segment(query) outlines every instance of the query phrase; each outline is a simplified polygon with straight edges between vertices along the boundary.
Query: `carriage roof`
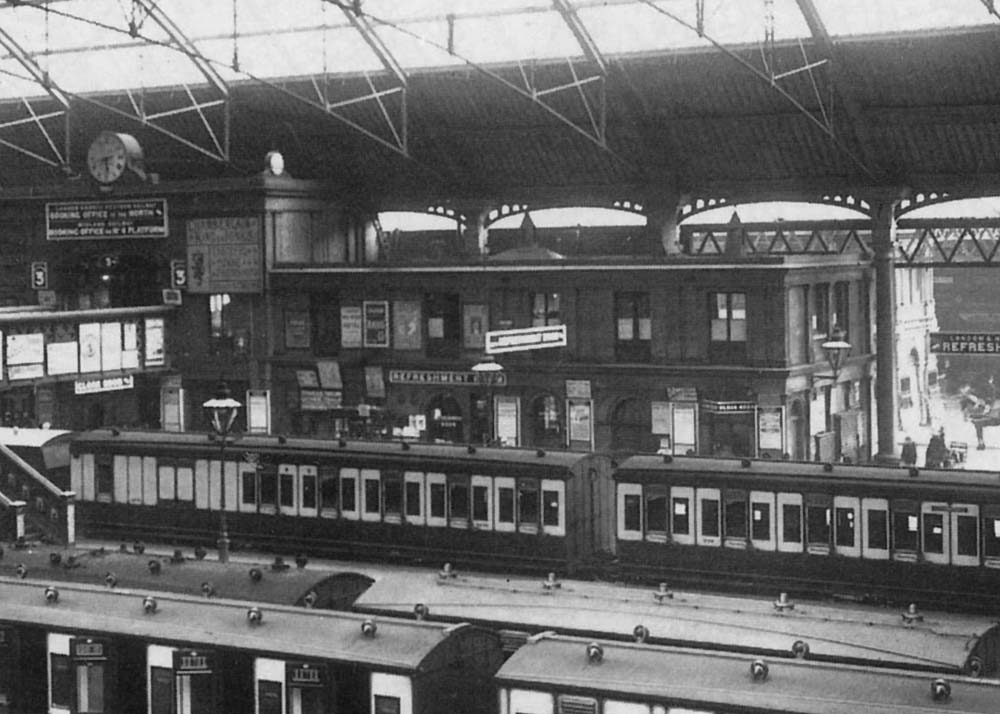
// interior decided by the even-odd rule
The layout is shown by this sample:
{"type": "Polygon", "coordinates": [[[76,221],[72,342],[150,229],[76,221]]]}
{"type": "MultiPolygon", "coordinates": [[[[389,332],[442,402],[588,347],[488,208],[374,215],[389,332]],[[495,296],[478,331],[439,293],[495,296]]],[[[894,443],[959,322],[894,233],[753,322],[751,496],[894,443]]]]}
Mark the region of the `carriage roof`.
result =
{"type": "Polygon", "coordinates": [[[868,664],[955,673],[966,671],[969,658],[977,652],[975,645],[980,638],[995,645],[1000,639],[1000,626],[991,618],[933,612],[923,612],[923,621],[905,625],[901,611],[843,603],[797,602],[793,609],[776,610],[773,599],[678,591],[660,602],[653,596],[657,589],[568,580],[560,582],[558,588],[544,588],[542,578],[516,578],[459,573],[444,581],[437,574],[379,573],[370,587],[355,602],[356,611],[404,615],[412,613],[417,602],[427,606],[431,618],[455,622],[466,621],[530,632],[554,630],[564,634],[630,640],[637,625],[643,625],[649,632],[648,642],[749,652],[791,657],[796,640],[808,644],[810,659],[868,664]]]}
{"type": "MultiPolygon", "coordinates": [[[[376,458],[404,460],[413,464],[443,462],[473,466],[488,464],[570,470],[600,457],[588,453],[557,450],[475,446],[416,442],[302,438],[277,435],[245,434],[226,446],[234,459],[242,452],[261,452],[305,459],[348,458],[376,458]]],[[[100,448],[110,450],[117,448],[134,452],[139,450],[183,456],[203,452],[205,456],[216,458],[219,446],[209,433],[135,431],[112,429],[100,429],[77,434],[71,447],[72,454],[80,454],[83,450],[100,448]]]]}
{"type": "Polygon", "coordinates": [[[934,701],[931,692],[932,676],[894,670],[875,670],[847,665],[783,660],[767,660],[768,677],[760,682],[751,678],[752,657],[740,654],[698,651],[602,641],[603,657],[599,663],[588,658],[587,639],[545,635],[532,639],[502,666],[496,678],[503,685],[545,689],[558,688],[597,697],[651,701],[669,700],[674,704],[693,707],[818,714],[860,710],[869,714],[927,714],[931,712],[995,714],[1000,695],[1000,687],[993,683],[963,678],[950,681],[951,695],[948,701],[934,701]]]}
{"type": "Polygon", "coordinates": [[[263,606],[261,624],[252,624],[248,617],[248,608],[260,605],[253,601],[210,599],[145,590],[111,589],[96,586],[62,583],[55,585],[60,595],[55,603],[47,602],[43,584],[0,577],[0,600],[4,603],[0,620],[15,623],[26,623],[57,630],[109,636],[126,636],[185,645],[244,650],[297,659],[310,658],[408,670],[417,670],[432,652],[462,627],[394,619],[375,620],[377,627],[374,637],[361,632],[365,616],[349,613],[270,605],[263,606]],[[147,595],[154,596],[158,604],[155,613],[148,614],[142,606],[147,595]]]}

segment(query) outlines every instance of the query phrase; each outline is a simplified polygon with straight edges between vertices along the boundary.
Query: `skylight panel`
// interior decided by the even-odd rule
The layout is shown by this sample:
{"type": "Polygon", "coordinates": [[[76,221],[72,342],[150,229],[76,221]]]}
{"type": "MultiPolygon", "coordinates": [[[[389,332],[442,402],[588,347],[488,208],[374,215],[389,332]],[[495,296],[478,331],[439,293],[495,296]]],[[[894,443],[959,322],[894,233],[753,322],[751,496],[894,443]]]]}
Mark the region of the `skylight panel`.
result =
{"type": "Polygon", "coordinates": [[[457,16],[476,14],[508,14],[520,11],[552,11],[552,0],[407,0],[403,3],[399,0],[365,0],[362,7],[367,14],[387,19],[405,20],[424,19],[435,17],[444,18],[449,14],[457,16]]]}
{"type": "Polygon", "coordinates": [[[968,26],[997,25],[997,18],[991,15],[982,0],[908,0],[904,2],[897,0],[813,0],[829,33],[836,36],[929,31],[968,26]]]}
{"type": "Polygon", "coordinates": [[[557,12],[464,19],[455,23],[455,38],[456,52],[466,58],[478,63],[489,63],[508,62],[520,59],[524,60],[582,55],[582,50],[568,27],[557,12]]]}
{"type": "Polygon", "coordinates": [[[37,97],[45,94],[44,90],[35,82],[31,79],[27,79],[26,71],[17,61],[11,60],[0,60],[0,98],[5,99],[24,97],[37,97]]]}
{"type": "Polygon", "coordinates": [[[376,31],[398,62],[405,68],[444,66],[464,63],[462,59],[447,52],[448,30],[446,23],[431,21],[416,23],[399,23],[392,26],[375,24],[376,31]]]}
{"type": "Polygon", "coordinates": [[[141,46],[137,47],[122,47],[115,50],[70,52],[52,55],[48,59],[50,73],[54,81],[65,90],[79,94],[110,91],[126,88],[135,89],[139,88],[178,85],[184,83],[204,83],[204,77],[186,56],[176,51],[157,46],[141,46]]]}

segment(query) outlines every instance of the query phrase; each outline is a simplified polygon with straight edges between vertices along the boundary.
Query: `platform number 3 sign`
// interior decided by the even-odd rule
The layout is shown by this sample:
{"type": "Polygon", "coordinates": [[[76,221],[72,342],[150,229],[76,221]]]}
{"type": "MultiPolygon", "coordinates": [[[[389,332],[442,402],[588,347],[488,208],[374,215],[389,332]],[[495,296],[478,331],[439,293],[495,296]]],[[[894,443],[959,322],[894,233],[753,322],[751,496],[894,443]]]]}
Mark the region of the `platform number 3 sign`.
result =
{"type": "Polygon", "coordinates": [[[48,263],[45,261],[31,263],[31,285],[32,289],[41,290],[48,289],[49,280],[48,263]]]}
{"type": "Polygon", "coordinates": [[[170,262],[171,272],[171,287],[175,289],[182,289],[187,287],[187,271],[186,262],[182,260],[174,260],[170,262]]]}

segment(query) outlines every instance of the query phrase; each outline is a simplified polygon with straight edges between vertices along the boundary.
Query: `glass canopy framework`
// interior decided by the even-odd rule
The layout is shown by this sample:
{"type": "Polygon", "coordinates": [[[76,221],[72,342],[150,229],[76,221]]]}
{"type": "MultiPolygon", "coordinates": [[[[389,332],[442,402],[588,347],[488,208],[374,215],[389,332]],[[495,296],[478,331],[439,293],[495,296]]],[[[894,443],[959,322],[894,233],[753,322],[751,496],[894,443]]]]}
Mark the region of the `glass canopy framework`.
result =
{"type": "Polygon", "coordinates": [[[268,88],[288,102],[313,107],[394,154],[412,158],[408,94],[415,78],[450,68],[487,77],[511,96],[529,101],[613,162],[628,163],[607,139],[607,83],[617,61],[651,55],[705,53],[727,55],[798,110],[870,176],[872,160],[844,144],[834,128],[827,79],[841,90],[838,109],[851,117],[861,112],[846,79],[831,70],[821,82],[814,75],[831,62],[834,42],[844,38],[936,33],[950,29],[997,26],[1000,13],[992,0],[698,0],[251,0],[9,0],[0,3],[0,151],[9,150],[69,174],[74,134],[69,125],[71,104],[131,120],[224,166],[233,160],[231,117],[233,88],[254,85],[268,88]],[[801,51],[794,62],[776,60],[775,49],[798,45],[801,51]],[[535,63],[561,64],[561,72],[535,76],[535,63]]]}

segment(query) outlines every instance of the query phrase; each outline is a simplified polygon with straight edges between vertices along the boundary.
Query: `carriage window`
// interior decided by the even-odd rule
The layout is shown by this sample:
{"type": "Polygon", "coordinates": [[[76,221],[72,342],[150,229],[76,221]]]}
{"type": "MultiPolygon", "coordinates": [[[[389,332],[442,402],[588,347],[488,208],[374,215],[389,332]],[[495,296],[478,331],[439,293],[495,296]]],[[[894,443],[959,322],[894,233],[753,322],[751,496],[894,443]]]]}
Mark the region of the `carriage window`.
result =
{"type": "Polygon", "coordinates": [[[342,510],[352,512],[357,510],[357,484],[356,477],[351,476],[341,477],[341,506],[342,510]]]}
{"type": "Polygon", "coordinates": [[[797,504],[787,504],[782,504],[782,542],[787,543],[802,543],[802,525],[801,506],[797,504]]]}
{"type": "Polygon", "coordinates": [[[542,525],[547,526],[558,527],[560,523],[559,513],[560,509],[560,492],[555,490],[542,490],[542,525]]]}
{"type": "Polygon", "coordinates": [[[400,473],[385,473],[384,496],[384,514],[389,515],[399,516],[402,511],[403,487],[400,473]]]}
{"type": "Polygon", "coordinates": [[[488,486],[477,485],[472,487],[472,516],[475,521],[485,522],[489,520],[489,502],[488,500],[489,490],[488,486]]]}
{"type": "Polygon", "coordinates": [[[690,498],[673,497],[672,502],[672,533],[676,535],[688,535],[691,533],[690,520],[690,498]]]}
{"type": "Polygon", "coordinates": [[[114,484],[112,462],[98,461],[95,465],[95,497],[97,501],[109,503],[112,501],[113,487],[114,484]]]}
{"type": "Polygon", "coordinates": [[[984,529],[984,556],[996,557],[1000,556],[1000,516],[988,517],[983,519],[984,529]]]}
{"type": "Polygon", "coordinates": [[[105,664],[100,662],[89,662],[87,663],[77,663],[76,668],[77,710],[80,714],[102,714],[105,710],[104,684],[105,674],[105,664]]]}
{"type": "Polygon", "coordinates": [[[159,667],[150,667],[150,706],[151,714],[173,714],[175,697],[174,686],[175,675],[173,668],[159,667]]]}
{"type": "Polygon", "coordinates": [[[519,524],[537,524],[539,520],[539,494],[538,485],[535,481],[523,480],[518,483],[518,502],[519,510],[518,514],[519,524]]]}
{"type": "Polygon", "coordinates": [[[887,512],[882,510],[869,510],[867,521],[867,548],[884,550],[888,549],[887,512]]]}
{"type": "Polygon", "coordinates": [[[976,556],[979,554],[978,547],[978,520],[975,516],[963,515],[958,515],[956,527],[957,531],[957,555],[966,556],[976,556]]]}
{"type": "Polygon", "coordinates": [[[262,471],[260,475],[260,504],[265,505],[273,506],[277,505],[278,495],[278,485],[277,474],[273,467],[262,471]]]}
{"type": "Polygon", "coordinates": [[[401,701],[399,697],[395,697],[380,695],[374,695],[374,706],[373,710],[374,714],[400,714],[401,710],[401,701]]]}
{"type": "Polygon", "coordinates": [[[665,534],[667,530],[667,495],[664,488],[646,487],[645,492],[646,522],[646,528],[647,532],[657,532],[665,534]]]}
{"type": "Polygon", "coordinates": [[[433,518],[444,518],[446,515],[446,486],[442,483],[430,483],[430,494],[429,515],[433,518]]]}
{"type": "Polygon", "coordinates": [[[257,714],[281,714],[282,710],[282,692],[283,686],[281,682],[277,682],[264,680],[258,680],[258,699],[257,714]]]}
{"type": "Polygon", "coordinates": [[[892,514],[893,526],[893,548],[897,550],[916,550],[918,545],[918,535],[919,531],[918,518],[915,514],[909,513],[895,512],[892,514]]]}
{"type": "Polygon", "coordinates": [[[939,513],[923,513],[923,520],[924,535],[923,544],[923,551],[926,553],[933,553],[940,554],[944,552],[944,539],[943,535],[944,523],[943,515],[939,513]]]}
{"type": "Polygon", "coordinates": [[[422,483],[414,481],[406,481],[405,486],[406,516],[421,517],[421,508],[420,495],[422,483]]]}
{"type": "Polygon", "coordinates": [[[641,531],[641,497],[637,494],[628,494],[624,496],[624,530],[631,531],[641,531]]]}
{"type": "Polygon", "coordinates": [[[855,514],[853,508],[836,508],[836,531],[836,546],[855,546],[855,514]]]}
{"type": "Polygon", "coordinates": [[[497,497],[497,523],[514,524],[514,489],[509,487],[499,487],[497,497]]]}
{"type": "Polygon", "coordinates": [[[468,519],[469,515],[469,487],[467,482],[464,478],[459,481],[453,481],[450,485],[449,501],[451,510],[450,517],[454,519],[468,519]]]}
{"type": "Polygon", "coordinates": [[[701,535],[708,537],[717,537],[720,535],[719,530],[719,501],[712,499],[701,499],[701,506],[702,511],[701,522],[701,535]]]}
{"type": "Polygon", "coordinates": [[[735,500],[731,500],[727,498],[724,511],[725,521],[725,537],[730,538],[746,538],[747,534],[747,504],[745,499],[735,500]]]}
{"type": "Polygon", "coordinates": [[[754,540],[760,540],[765,541],[771,539],[770,525],[771,513],[770,503],[752,503],[751,524],[751,538],[754,540]]]}
{"type": "Polygon", "coordinates": [[[829,545],[830,539],[830,521],[831,513],[829,507],[811,505],[806,508],[807,530],[808,543],[813,544],[824,544],[829,545]]]}
{"type": "Polygon", "coordinates": [[[317,488],[316,484],[317,478],[313,473],[305,473],[300,475],[302,486],[302,508],[315,509],[317,506],[317,488]]]}
{"type": "Polygon", "coordinates": [[[51,682],[51,706],[60,708],[69,709],[71,705],[73,683],[70,660],[67,655],[53,654],[50,657],[51,682]]]}
{"type": "Polygon", "coordinates": [[[338,480],[336,471],[327,467],[320,468],[320,495],[322,508],[336,510],[338,506],[339,496],[338,480]]]}
{"type": "Polygon", "coordinates": [[[242,474],[242,504],[249,506],[256,506],[257,502],[257,471],[244,471],[242,474]]]}
{"type": "Polygon", "coordinates": [[[325,698],[323,689],[319,687],[312,687],[288,686],[288,705],[286,711],[290,714],[322,714],[327,711],[324,705],[325,698]]]}
{"type": "Polygon", "coordinates": [[[294,489],[295,475],[292,473],[283,473],[279,475],[280,483],[279,493],[281,506],[290,508],[294,506],[294,489]]]}
{"type": "Polygon", "coordinates": [[[380,513],[381,481],[377,478],[364,478],[364,495],[365,513],[374,514],[380,513]]]}

